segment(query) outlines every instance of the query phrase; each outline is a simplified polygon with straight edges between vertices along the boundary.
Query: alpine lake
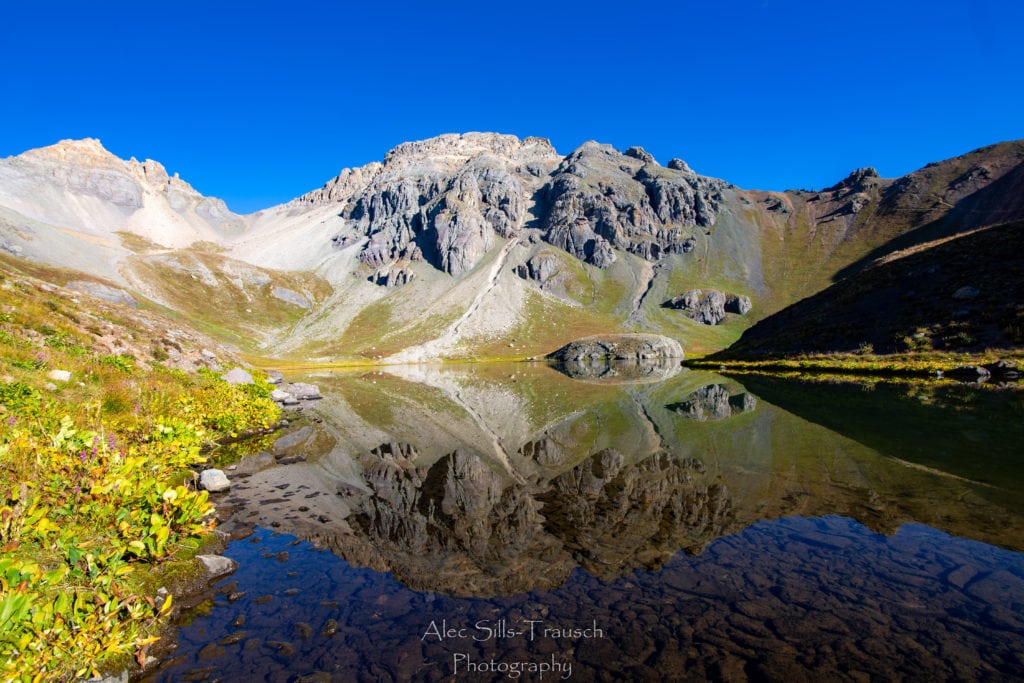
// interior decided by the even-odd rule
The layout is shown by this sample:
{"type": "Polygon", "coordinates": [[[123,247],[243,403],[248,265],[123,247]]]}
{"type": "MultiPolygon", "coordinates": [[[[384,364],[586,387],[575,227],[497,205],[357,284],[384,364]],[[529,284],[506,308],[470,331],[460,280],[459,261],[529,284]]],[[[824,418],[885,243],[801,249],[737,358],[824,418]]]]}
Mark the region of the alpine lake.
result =
{"type": "Polygon", "coordinates": [[[325,398],[306,404],[272,447],[230,465],[231,491],[216,498],[232,540],[223,553],[240,564],[177,624],[177,646],[145,681],[728,681],[1011,680],[1024,678],[1024,395],[1017,387],[954,383],[791,379],[765,375],[726,376],[669,365],[554,368],[540,363],[390,366],[293,378],[317,384],[325,398]]]}

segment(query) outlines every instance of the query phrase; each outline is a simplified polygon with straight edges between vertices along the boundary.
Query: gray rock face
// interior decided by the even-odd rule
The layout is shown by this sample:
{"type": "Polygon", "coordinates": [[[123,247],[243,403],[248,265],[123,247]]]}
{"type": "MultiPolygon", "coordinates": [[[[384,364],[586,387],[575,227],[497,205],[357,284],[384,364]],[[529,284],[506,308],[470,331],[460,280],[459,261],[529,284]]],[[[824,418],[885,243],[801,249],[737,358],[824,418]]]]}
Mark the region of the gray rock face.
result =
{"type": "Polygon", "coordinates": [[[367,185],[351,193],[342,215],[353,221],[370,238],[359,259],[381,272],[400,259],[415,260],[418,252],[435,266],[454,276],[472,269],[493,245],[495,236],[509,238],[517,234],[526,215],[527,199],[550,169],[557,163],[557,156],[547,141],[531,137],[521,141],[514,137],[491,134],[445,135],[396,147],[374,171],[367,185]]]}
{"type": "Polygon", "coordinates": [[[613,262],[614,256],[606,245],[639,255],[649,260],[656,260],[668,253],[685,253],[693,249],[687,229],[693,226],[708,227],[714,224],[725,182],[700,176],[691,171],[657,166],[646,152],[633,147],[628,154],[621,154],[609,146],[588,142],[564,159],[551,182],[545,189],[546,211],[542,219],[547,241],[568,251],[584,261],[603,267],[613,262]]]}
{"type": "MultiPolygon", "coordinates": [[[[358,258],[379,273],[373,280],[380,284],[402,284],[404,262],[422,258],[455,277],[473,269],[500,238],[516,237],[531,217],[545,240],[600,268],[615,263],[617,248],[653,261],[672,253],[688,253],[696,247],[691,228],[713,226],[726,183],[694,174],[682,161],[664,169],[640,146],[621,153],[606,145],[588,143],[561,159],[546,140],[487,134],[446,135],[397,147],[386,155],[384,163],[345,171],[322,189],[299,199],[305,203],[343,202],[341,214],[368,238],[358,258]],[[400,273],[393,278],[385,276],[397,268],[400,273]]],[[[355,243],[349,231],[332,239],[343,248],[355,243]]]]}
{"type": "Polygon", "coordinates": [[[87,294],[111,303],[128,305],[135,308],[139,303],[129,293],[122,289],[113,287],[90,281],[75,280],[67,283],[66,288],[75,291],[87,294]]]}
{"type": "Polygon", "coordinates": [[[220,377],[229,384],[253,384],[254,381],[250,373],[243,369],[238,367],[235,367],[220,377]]]}
{"type": "Polygon", "coordinates": [[[203,471],[200,475],[199,484],[202,489],[212,492],[218,492],[226,490],[230,488],[231,484],[228,478],[222,470],[216,469],[209,469],[203,471]]]}
{"type": "Polygon", "coordinates": [[[725,314],[729,312],[743,315],[751,310],[752,304],[750,298],[743,295],[729,294],[716,290],[707,290],[696,289],[685,292],[666,303],[667,307],[681,310],[692,320],[708,325],[717,325],[725,319],[725,314]]]}

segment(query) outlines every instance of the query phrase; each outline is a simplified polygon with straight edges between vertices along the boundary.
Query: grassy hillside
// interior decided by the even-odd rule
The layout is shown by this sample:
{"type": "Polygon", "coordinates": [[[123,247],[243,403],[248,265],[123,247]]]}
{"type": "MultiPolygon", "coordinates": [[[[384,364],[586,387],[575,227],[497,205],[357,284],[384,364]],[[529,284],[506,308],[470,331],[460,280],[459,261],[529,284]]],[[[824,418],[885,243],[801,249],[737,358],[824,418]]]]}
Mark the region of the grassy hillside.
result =
{"type": "Polygon", "coordinates": [[[721,354],[722,358],[781,355],[811,352],[836,352],[871,351],[879,353],[940,350],[967,351],[1024,346],[1024,261],[1024,221],[973,232],[896,254],[766,319],[745,332],[738,342],[721,354]]]}

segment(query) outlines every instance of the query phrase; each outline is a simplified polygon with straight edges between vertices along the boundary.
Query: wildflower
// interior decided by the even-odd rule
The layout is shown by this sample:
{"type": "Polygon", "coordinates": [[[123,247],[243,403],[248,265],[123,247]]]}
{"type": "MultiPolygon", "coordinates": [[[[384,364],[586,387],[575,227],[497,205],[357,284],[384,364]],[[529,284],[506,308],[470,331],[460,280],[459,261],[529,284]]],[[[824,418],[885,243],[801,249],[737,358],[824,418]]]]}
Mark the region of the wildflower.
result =
{"type": "Polygon", "coordinates": [[[83,449],[80,453],[80,461],[85,464],[87,457],[86,451],[83,449]]]}
{"type": "Polygon", "coordinates": [[[16,421],[16,419],[14,415],[12,415],[8,418],[7,422],[9,427],[13,427],[16,421]]]}

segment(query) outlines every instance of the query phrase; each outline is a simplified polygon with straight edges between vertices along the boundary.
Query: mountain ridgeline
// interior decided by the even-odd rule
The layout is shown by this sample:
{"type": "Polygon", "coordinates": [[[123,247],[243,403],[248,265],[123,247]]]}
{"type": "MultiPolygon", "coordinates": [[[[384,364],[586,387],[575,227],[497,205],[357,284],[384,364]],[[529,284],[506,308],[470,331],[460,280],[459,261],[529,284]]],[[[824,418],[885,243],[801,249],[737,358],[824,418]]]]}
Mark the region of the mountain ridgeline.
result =
{"type": "Polygon", "coordinates": [[[925,336],[941,348],[1020,344],[1020,296],[1000,286],[1013,262],[990,250],[972,260],[974,241],[990,247],[1020,234],[1014,222],[1024,220],[1024,141],[1001,143],[930,165],[898,179],[882,179],[872,168],[860,169],[825,191],[748,191],[695,172],[679,158],[662,165],[639,146],[623,151],[590,141],[564,157],[542,139],[470,132],[401,144],[381,161],[343,171],[320,188],[284,204],[246,216],[234,215],[220,200],[204,197],[154,161],[119,160],[94,140],[67,141],[0,161],[0,247],[5,267],[23,270],[33,263],[60,267],[49,275],[59,283],[93,282],[92,291],[135,300],[139,305],[187,316],[202,330],[250,351],[277,358],[403,362],[455,358],[540,356],[583,336],[625,332],[658,333],[677,339],[689,355],[727,349],[752,327],[735,351],[767,354],[810,350],[847,350],[869,342],[899,351],[925,336]],[[934,307],[934,318],[904,315],[896,302],[914,297],[907,284],[873,276],[882,268],[901,273],[906,257],[919,274],[934,266],[944,273],[941,286],[971,293],[971,305],[934,307]],[[816,325],[828,324],[837,291],[845,298],[844,318],[891,313],[882,341],[851,323],[815,335],[816,325]],[[815,293],[817,305],[783,311],[815,293]],[[1014,301],[992,314],[986,301],[1014,301]],[[984,319],[984,332],[971,334],[971,321],[984,319]]]}

